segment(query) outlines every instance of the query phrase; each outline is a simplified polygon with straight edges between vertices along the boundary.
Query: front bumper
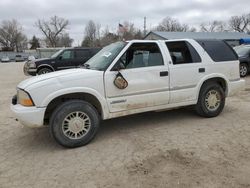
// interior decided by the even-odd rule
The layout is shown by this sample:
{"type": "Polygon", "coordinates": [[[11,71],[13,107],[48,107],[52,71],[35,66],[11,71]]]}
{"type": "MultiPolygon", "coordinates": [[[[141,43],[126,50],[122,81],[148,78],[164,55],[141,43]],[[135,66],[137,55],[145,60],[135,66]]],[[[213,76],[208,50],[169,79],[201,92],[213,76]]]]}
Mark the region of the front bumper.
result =
{"type": "Polygon", "coordinates": [[[231,96],[239,92],[240,91],[244,90],[245,88],[245,80],[241,79],[234,81],[230,81],[229,83],[229,87],[228,96],[231,96]]]}
{"type": "Polygon", "coordinates": [[[11,109],[14,113],[18,120],[22,124],[25,126],[30,127],[40,127],[44,126],[44,117],[46,108],[28,107],[23,106],[19,104],[15,104],[17,105],[11,105],[11,109]]]}

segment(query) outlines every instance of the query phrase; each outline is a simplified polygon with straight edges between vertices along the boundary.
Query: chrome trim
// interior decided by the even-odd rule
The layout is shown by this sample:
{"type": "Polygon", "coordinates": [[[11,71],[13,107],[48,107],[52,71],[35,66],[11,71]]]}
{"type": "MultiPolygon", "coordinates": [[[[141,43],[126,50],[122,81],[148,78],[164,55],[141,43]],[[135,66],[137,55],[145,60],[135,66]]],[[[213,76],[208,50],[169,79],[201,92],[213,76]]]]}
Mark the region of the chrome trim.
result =
{"type": "Polygon", "coordinates": [[[70,68],[76,68],[76,66],[64,66],[62,67],[57,67],[57,69],[61,69],[70,68]]]}
{"type": "Polygon", "coordinates": [[[28,72],[36,72],[37,70],[37,68],[30,68],[29,67],[28,72]]]}
{"type": "Polygon", "coordinates": [[[170,91],[180,90],[185,89],[195,88],[197,86],[195,85],[189,85],[185,86],[179,86],[171,88],[170,87],[170,91]]]}
{"type": "Polygon", "coordinates": [[[158,89],[150,91],[142,91],[131,93],[125,94],[123,95],[108,97],[111,98],[124,97],[129,96],[140,95],[144,94],[148,94],[160,92],[169,91],[169,88],[165,88],[163,89],[158,89]]]}
{"type": "Polygon", "coordinates": [[[235,79],[229,79],[230,82],[234,82],[242,80],[240,79],[242,78],[237,78],[235,79]]]}
{"type": "Polygon", "coordinates": [[[110,104],[124,103],[128,100],[125,99],[123,100],[111,101],[110,104]]]}

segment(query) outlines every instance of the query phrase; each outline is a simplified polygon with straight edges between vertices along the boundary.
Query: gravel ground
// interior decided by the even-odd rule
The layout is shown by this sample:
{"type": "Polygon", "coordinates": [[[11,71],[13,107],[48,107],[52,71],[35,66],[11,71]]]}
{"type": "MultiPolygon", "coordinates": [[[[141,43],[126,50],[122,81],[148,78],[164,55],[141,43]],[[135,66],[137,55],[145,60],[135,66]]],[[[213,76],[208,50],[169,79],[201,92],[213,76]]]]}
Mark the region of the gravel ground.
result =
{"type": "Polygon", "coordinates": [[[236,96],[228,98],[224,110],[220,116],[210,119],[202,118],[196,115],[192,109],[188,108],[156,113],[152,112],[110,120],[103,122],[96,138],[87,146],[74,149],[65,149],[55,143],[53,139],[49,136],[47,128],[33,129],[24,127],[16,121],[9,108],[11,98],[15,93],[15,87],[22,80],[26,78],[22,72],[23,63],[0,63],[0,188],[12,187],[24,188],[35,187],[82,187],[86,188],[105,187],[141,187],[145,188],[160,187],[191,187],[246,188],[250,186],[250,75],[247,79],[247,89],[236,96]]]}

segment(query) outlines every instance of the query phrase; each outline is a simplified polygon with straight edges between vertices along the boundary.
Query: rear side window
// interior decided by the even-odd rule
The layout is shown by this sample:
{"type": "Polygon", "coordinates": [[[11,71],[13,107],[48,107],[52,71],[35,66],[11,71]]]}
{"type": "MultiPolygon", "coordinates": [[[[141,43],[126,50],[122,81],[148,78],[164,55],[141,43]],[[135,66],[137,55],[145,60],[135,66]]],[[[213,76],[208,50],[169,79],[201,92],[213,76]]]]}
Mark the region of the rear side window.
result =
{"type": "Polygon", "coordinates": [[[212,59],[212,60],[216,62],[225,61],[233,61],[238,59],[237,55],[231,47],[225,42],[221,40],[197,40],[197,41],[204,49],[209,55],[212,59]]]}
{"type": "Polygon", "coordinates": [[[201,62],[201,59],[199,55],[195,49],[194,49],[192,45],[185,41],[176,41],[174,42],[166,42],[166,46],[167,46],[171,56],[172,60],[172,61],[174,65],[179,64],[196,63],[201,62]]]}
{"type": "Polygon", "coordinates": [[[87,50],[83,49],[85,50],[76,50],[75,53],[76,58],[79,59],[87,58],[91,55],[90,54],[89,50],[85,49],[87,50]]]}
{"type": "Polygon", "coordinates": [[[99,52],[101,49],[102,48],[94,48],[90,50],[90,52],[92,56],[99,52]]]}

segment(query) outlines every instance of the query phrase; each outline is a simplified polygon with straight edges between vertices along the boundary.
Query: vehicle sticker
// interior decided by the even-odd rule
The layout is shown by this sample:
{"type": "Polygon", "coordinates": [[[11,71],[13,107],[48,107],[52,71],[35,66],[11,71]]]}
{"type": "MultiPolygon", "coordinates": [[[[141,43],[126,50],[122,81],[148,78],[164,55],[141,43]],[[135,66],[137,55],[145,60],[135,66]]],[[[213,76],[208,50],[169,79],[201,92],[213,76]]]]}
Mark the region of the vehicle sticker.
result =
{"type": "Polygon", "coordinates": [[[112,53],[110,52],[104,52],[102,56],[104,56],[108,58],[111,54],[112,56],[112,53]]]}

